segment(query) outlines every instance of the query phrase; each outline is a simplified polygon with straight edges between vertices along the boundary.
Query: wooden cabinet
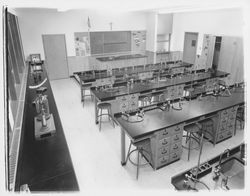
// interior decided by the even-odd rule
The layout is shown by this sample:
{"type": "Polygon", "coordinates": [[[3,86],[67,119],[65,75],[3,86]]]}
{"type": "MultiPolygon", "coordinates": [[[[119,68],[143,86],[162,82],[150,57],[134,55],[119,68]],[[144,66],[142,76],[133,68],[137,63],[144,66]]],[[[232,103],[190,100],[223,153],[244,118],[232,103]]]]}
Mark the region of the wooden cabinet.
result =
{"type": "Polygon", "coordinates": [[[174,161],[180,159],[180,157],[182,153],[182,140],[183,128],[184,124],[179,124],[159,131],[154,134],[154,135],[151,139],[150,145],[149,145],[144,149],[146,150],[150,152],[151,152],[152,156],[151,163],[154,169],[157,169],[168,164],[169,164],[174,161]]]}
{"type": "Polygon", "coordinates": [[[232,136],[234,132],[236,120],[236,115],[238,107],[239,106],[235,106],[228,109],[221,111],[219,115],[220,116],[218,125],[216,133],[216,143],[217,143],[232,136]]]}

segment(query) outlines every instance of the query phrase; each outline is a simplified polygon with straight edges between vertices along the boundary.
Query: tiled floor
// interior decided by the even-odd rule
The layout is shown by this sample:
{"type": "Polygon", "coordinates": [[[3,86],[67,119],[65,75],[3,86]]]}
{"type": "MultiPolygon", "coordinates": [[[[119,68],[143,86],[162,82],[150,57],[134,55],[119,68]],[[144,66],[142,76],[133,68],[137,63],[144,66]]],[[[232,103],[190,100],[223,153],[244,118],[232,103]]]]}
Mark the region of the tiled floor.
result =
{"type": "MultiPolygon", "coordinates": [[[[110,123],[104,123],[100,133],[94,121],[94,103],[87,96],[84,108],[80,100],[80,87],[74,79],[64,79],[62,80],[56,80],[51,82],[53,92],[65,134],[74,167],[79,184],[80,190],[93,190],[97,188],[100,190],[118,189],[135,190],[148,190],[152,189],[167,190],[175,190],[171,183],[171,177],[179,173],[196,165],[198,160],[198,150],[191,151],[191,157],[189,163],[187,160],[187,152],[184,148],[181,160],[163,168],[155,171],[149,166],[141,169],[138,182],[135,177],[136,168],[129,163],[123,168],[120,163],[120,129],[117,125],[114,129],[110,123]]],[[[201,161],[205,161],[221,153],[227,148],[231,148],[241,143],[244,139],[243,131],[238,129],[236,136],[218,144],[214,147],[209,143],[204,143],[201,161]]],[[[130,143],[127,137],[126,146],[130,143]]]]}

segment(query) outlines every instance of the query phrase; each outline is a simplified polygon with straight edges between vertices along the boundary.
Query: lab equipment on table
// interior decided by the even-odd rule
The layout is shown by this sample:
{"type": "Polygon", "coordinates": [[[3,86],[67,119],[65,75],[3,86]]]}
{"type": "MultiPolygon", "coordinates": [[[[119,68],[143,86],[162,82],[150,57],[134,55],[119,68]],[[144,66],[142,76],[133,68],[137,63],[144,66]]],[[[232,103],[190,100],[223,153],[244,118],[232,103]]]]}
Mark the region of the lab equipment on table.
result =
{"type": "Polygon", "coordinates": [[[47,95],[43,94],[46,92],[47,88],[45,87],[38,87],[36,90],[37,96],[33,103],[35,106],[37,115],[36,115],[34,119],[35,129],[35,139],[39,140],[43,138],[46,138],[55,134],[56,132],[54,121],[53,114],[51,114],[49,108],[49,104],[48,100],[47,95]]]}

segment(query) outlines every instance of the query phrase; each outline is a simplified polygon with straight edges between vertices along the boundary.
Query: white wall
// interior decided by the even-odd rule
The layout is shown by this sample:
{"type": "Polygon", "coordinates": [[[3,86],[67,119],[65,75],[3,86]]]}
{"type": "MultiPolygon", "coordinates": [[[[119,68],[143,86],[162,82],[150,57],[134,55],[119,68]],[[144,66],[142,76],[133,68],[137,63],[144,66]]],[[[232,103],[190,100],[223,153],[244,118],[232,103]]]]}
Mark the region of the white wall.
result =
{"type": "Polygon", "coordinates": [[[201,50],[202,40],[204,34],[225,35],[232,36],[242,36],[243,34],[242,29],[243,31],[243,21],[241,9],[229,9],[225,10],[205,11],[194,12],[178,13],[174,13],[173,20],[173,30],[171,46],[171,50],[183,50],[184,42],[184,32],[197,32],[199,33],[197,53],[199,54],[201,50]]]}
{"type": "Polygon", "coordinates": [[[54,9],[22,9],[18,8],[20,9],[15,9],[17,13],[19,19],[19,23],[25,56],[27,58],[28,55],[32,53],[40,53],[43,60],[44,58],[44,53],[42,41],[42,34],[65,34],[66,38],[67,52],[69,56],[75,56],[74,37],[74,32],[84,32],[88,31],[87,20],[89,15],[91,26],[90,31],[109,31],[110,27],[109,23],[112,22],[113,24],[113,31],[120,30],[146,30],[146,14],[138,12],[120,12],[122,13],[102,12],[98,11],[98,12],[86,10],[73,10],[65,12],[58,12],[54,9]]]}
{"type": "Polygon", "coordinates": [[[148,13],[147,16],[147,26],[146,31],[147,29],[146,42],[146,50],[154,52],[156,51],[157,32],[158,15],[155,13],[148,13]]]}
{"type": "Polygon", "coordinates": [[[167,34],[172,33],[172,28],[173,18],[173,14],[158,14],[158,19],[157,34],[167,34]]]}

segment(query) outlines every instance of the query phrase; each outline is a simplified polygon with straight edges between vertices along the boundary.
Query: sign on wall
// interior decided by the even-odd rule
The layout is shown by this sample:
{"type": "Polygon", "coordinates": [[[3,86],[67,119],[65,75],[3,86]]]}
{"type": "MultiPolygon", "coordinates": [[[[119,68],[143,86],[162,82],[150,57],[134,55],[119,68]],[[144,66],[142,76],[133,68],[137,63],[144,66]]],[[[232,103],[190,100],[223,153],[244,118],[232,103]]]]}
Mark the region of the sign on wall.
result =
{"type": "Polygon", "coordinates": [[[146,31],[132,31],[131,34],[132,34],[131,39],[132,37],[132,51],[144,51],[146,48],[146,31]]]}
{"type": "Polygon", "coordinates": [[[75,44],[76,56],[90,56],[90,48],[89,33],[87,32],[75,32],[74,34],[75,44]]]}

